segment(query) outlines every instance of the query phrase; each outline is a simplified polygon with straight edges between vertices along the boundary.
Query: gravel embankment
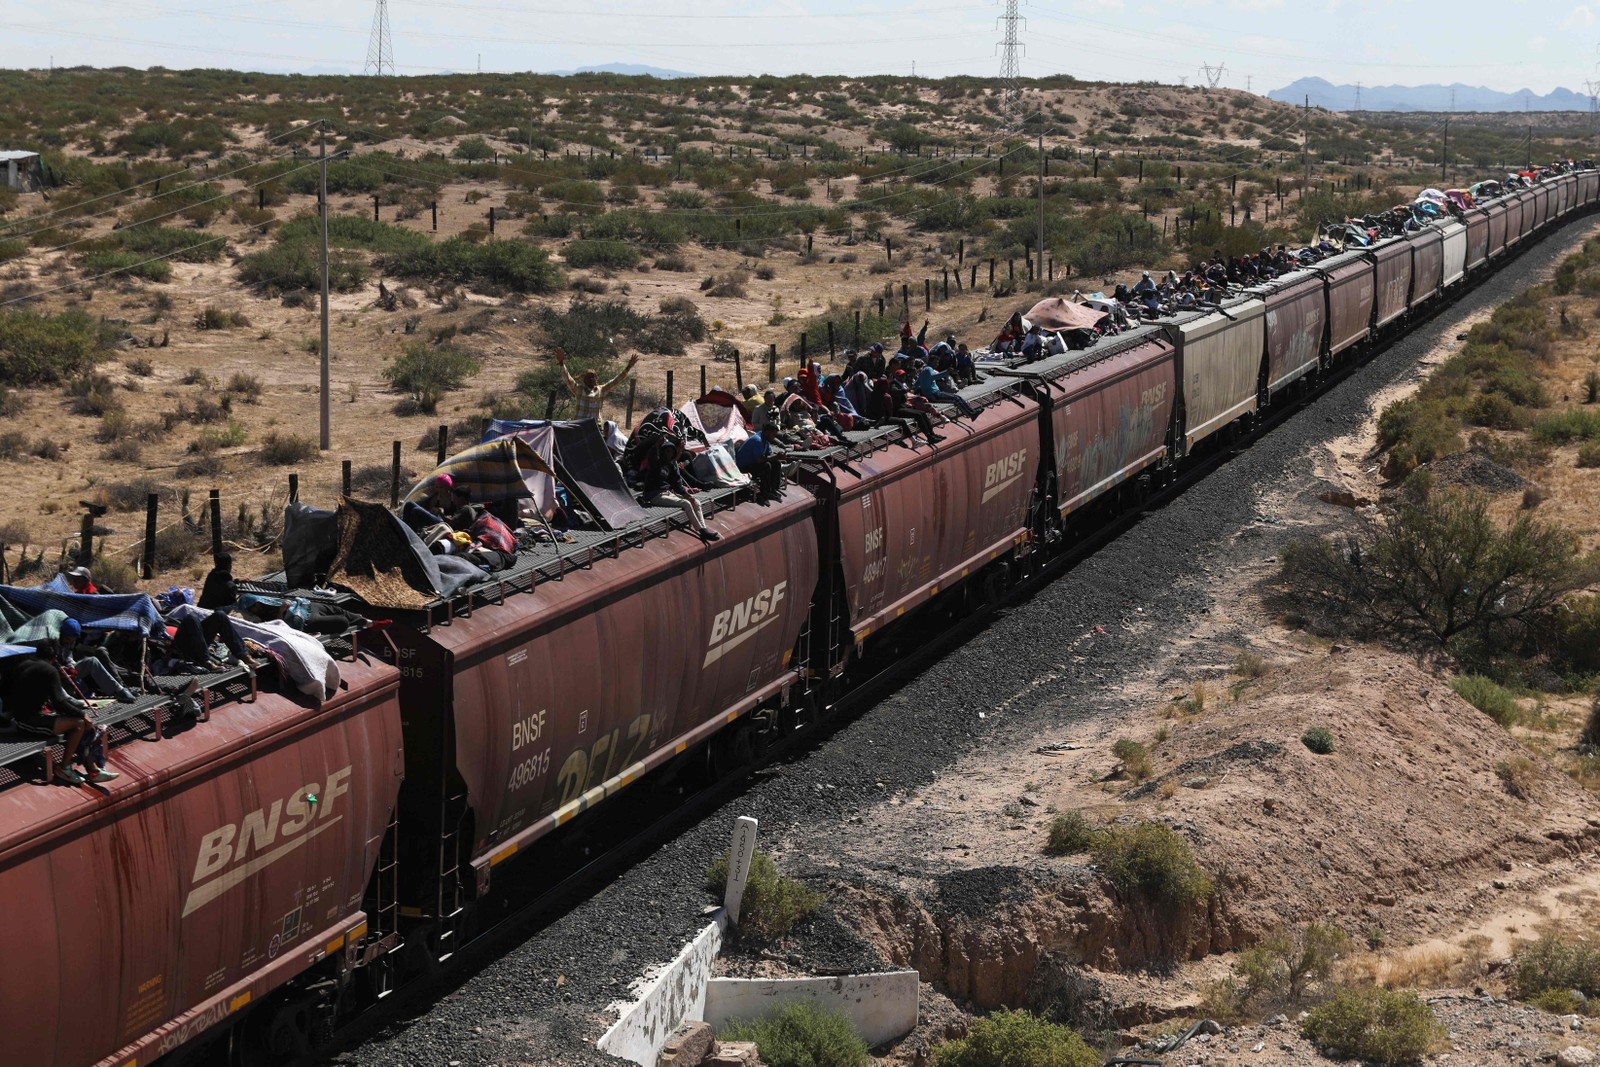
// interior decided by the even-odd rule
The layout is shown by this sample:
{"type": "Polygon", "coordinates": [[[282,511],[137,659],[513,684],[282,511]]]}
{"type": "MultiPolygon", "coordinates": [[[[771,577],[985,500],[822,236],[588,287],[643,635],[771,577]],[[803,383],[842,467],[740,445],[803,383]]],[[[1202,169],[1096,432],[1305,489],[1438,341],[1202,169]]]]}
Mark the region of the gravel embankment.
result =
{"type": "MultiPolygon", "coordinates": [[[[628,986],[643,970],[672,958],[704,921],[701,881],[706,865],[725,846],[731,818],[745,813],[761,819],[763,841],[824,862],[835,830],[866,814],[885,795],[934,782],[961,754],[1020,734],[1048,736],[1054,724],[1098,711],[1103,694],[1123,678],[1146,670],[1162,655],[1165,637],[1189,632],[1190,620],[1207,609],[1212,583],[1226,580],[1236,560],[1274,554],[1283,535],[1273,532],[1237,544],[1233,536],[1255,518],[1259,487],[1311,479],[1310,448],[1360,428],[1371,395],[1408,373],[1417,359],[1471,311],[1503,301],[1528,285],[1595,225],[1581,220],[1564,228],[1173,502],[1143,521],[1027,601],[1003,613],[959,651],[930,667],[812,753],[754,782],[745,793],[619,878],[608,888],[468,979],[455,993],[337,1061],[360,1065],[586,1063],[602,1060],[592,1049],[607,1003],[628,997],[628,986]]],[[[808,950],[836,951],[842,963],[858,953],[847,930],[808,939],[808,950]]]]}

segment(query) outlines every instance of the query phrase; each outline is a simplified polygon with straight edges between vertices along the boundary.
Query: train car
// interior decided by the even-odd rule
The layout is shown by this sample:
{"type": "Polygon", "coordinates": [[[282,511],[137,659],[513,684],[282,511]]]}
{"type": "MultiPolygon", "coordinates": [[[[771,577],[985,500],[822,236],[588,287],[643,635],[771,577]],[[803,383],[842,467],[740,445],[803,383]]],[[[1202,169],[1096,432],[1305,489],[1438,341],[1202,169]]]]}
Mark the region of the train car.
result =
{"type": "Polygon", "coordinates": [[[1328,300],[1324,275],[1312,271],[1296,271],[1250,291],[1263,298],[1265,306],[1265,341],[1266,363],[1265,401],[1320,368],[1327,347],[1328,300]]]}
{"type": "Polygon", "coordinates": [[[112,748],[112,764],[123,776],[105,787],[62,788],[18,782],[0,791],[0,899],[7,901],[0,931],[8,965],[0,969],[0,1020],[11,1059],[31,1067],[126,1067],[194,1046],[222,1027],[244,1026],[241,1045],[257,1050],[268,1063],[308,1049],[307,1018],[330,1020],[335,1001],[356,970],[394,943],[378,932],[393,923],[394,898],[377,872],[392,826],[403,766],[397,670],[361,658],[341,665],[344,688],[319,705],[275,693],[214,709],[208,720],[162,739],[162,729],[112,748]]]}
{"type": "Polygon", "coordinates": [[[1540,229],[1548,223],[1552,216],[1552,206],[1551,195],[1555,188],[1553,183],[1540,183],[1531,190],[1532,218],[1530,231],[1540,229]]]}
{"type": "Polygon", "coordinates": [[[1186,455],[1202,442],[1257,411],[1263,370],[1265,335],[1265,303],[1256,297],[1228,300],[1217,310],[1180,319],[1166,328],[1178,352],[1180,454],[1186,455]]]}
{"type": "Polygon", "coordinates": [[[1487,213],[1480,207],[1465,213],[1464,222],[1466,233],[1466,244],[1463,268],[1469,272],[1475,271],[1488,260],[1489,238],[1489,222],[1487,213]]]}
{"type": "Polygon", "coordinates": [[[1092,506],[1136,478],[1165,470],[1172,461],[1173,418],[1176,408],[1176,351],[1161,329],[1145,327],[1099,343],[1089,350],[1056,356],[1015,372],[1030,379],[1047,416],[1041,422],[1041,454],[1050,460],[1045,490],[1062,525],[1092,513],[1092,506]]]}
{"type": "Polygon", "coordinates": [[[1527,231],[1524,225],[1525,205],[1521,196],[1514,192],[1506,195],[1502,198],[1506,211],[1506,236],[1505,247],[1509,250],[1517,246],[1527,231]]]}
{"type": "Polygon", "coordinates": [[[1488,220],[1488,236],[1487,254],[1490,259],[1495,259],[1505,254],[1507,247],[1507,236],[1509,225],[1509,211],[1506,201],[1501,197],[1487,203],[1483,209],[1488,220]]]}
{"type": "Polygon", "coordinates": [[[1523,209],[1521,232],[1524,238],[1533,233],[1536,228],[1535,222],[1534,189],[1524,189],[1517,194],[1518,200],[1522,203],[1523,209]]]}
{"type": "Polygon", "coordinates": [[[1336,359],[1347,352],[1354,351],[1370,339],[1377,291],[1374,261],[1364,250],[1357,250],[1320,262],[1316,268],[1326,279],[1328,310],[1328,351],[1331,359],[1336,359]]]}
{"type": "Polygon", "coordinates": [[[1367,251],[1374,264],[1376,293],[1373,324],[1374,330],[1386,330],[1398,323],[1407,312],[1412,288],[1413,259],[1411,244],[1404,238],[1393,238],[1373,246],[1367,251]]]}
{"type": "Polygon", "coordinates": [[[1436,225],[1431,225],[1404,238],[1412,250],[1412,280],[1408,307],[1414,310],[1434,299],[1441,291],[1444,275],[1444,235],[1436,225]]]}
{"type": "Polygon", "coordinates": [[[1593,205],[1600,197],[1600,171],[1589,170],[1581,173],[1578,177],[1578,190],[1576,198],[1577,203],[1582,206],[1593,205]]]}
{"type": "Polygon", "coordinates": [[[1459,283],[1466,273],[1468,227],[1458,220],[1443,224],[1439,229],[1442,237],[1442,285],[1447,289],[1459,283]]]}
{"type": "Polygon", "coordinates": [[[978,389],[962,391],[978,409],[977,418],[942,427],[946,440],[931,448],[896,434],[802,457],[798,476],[819,500],[817,533],[820,568],[813,660],[832,674],[844,666],[870,636],[997,562],[1004,564],[1029,551],[1034,523],[1040,465],[1040,405],[1022,380],[994,378],[978,389]]]}
{"type": "Polygon", "coordinates": [[[794,490],[765,508],[748,503],[725,507],[711,517],[722,538],[711,546],[663,516],[586,539],[579,549],[546,546],[520,554],[515,578],[525,591],[478,599],[466,590],[448,608],[448,625],[428,625],[438,614],[364,606],[366,613],[387,614],[401,672],[400,703],[406,740],[406,782],[401,801],[402,917],[428,921],[433,955],[448,956],[465,906],[489,887],[491,869],[536,840],[736,721],[778,709],[804,674],[797,647],[818,573],[812,496],[794,490]]]}

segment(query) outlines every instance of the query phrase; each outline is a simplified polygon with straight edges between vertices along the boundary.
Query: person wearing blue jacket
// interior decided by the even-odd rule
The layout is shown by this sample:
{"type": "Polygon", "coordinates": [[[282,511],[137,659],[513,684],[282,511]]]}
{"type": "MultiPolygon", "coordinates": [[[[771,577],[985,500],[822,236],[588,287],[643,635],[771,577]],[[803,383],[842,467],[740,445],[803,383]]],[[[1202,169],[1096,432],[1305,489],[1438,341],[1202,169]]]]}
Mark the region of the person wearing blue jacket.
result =
{"type": "Polygon", "coordinates": [[[943,387],[948,383],[948,377],[935,372],[933,368],[918,360],[914,386],[916,392],[930,401],[954,404],[967,418],[976,418],[977,412],[968,401],[957,393],[943,387]]]}

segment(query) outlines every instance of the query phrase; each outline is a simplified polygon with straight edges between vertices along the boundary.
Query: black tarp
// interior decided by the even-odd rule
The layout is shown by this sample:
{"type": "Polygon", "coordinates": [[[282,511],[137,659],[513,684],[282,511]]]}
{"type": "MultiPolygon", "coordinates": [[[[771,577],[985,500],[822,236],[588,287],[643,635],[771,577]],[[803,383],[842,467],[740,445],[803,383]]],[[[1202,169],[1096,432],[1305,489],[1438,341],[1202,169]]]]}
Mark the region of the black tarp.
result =
{"type": "Polygon", "coordinates": [[[328,573],[338,547],[335,512],[315,508],[300,502],[293,502],[286,507],[281,541],[286,583],[290,589],[308,589],[328,573]]]}
{"type": "Polygon", "coordinates": [[[337,554],[329,569],[331,581],[351,591],[371,606],[418,610],[436,599],[449,597],[463,585],[486,578],[488,573],[462,559],[433,556],[418,536],[385,506],[346,499],[337,512],[337,554]]]}
{"type": "Polygon", "coordinates": [[[609,529],[619,529],[647,517],[628,487],[600,432],[596,422],[591,420],[555,422],[555,448],[558,473],[568,492],[576,495],[596,519],[609,529]]]}

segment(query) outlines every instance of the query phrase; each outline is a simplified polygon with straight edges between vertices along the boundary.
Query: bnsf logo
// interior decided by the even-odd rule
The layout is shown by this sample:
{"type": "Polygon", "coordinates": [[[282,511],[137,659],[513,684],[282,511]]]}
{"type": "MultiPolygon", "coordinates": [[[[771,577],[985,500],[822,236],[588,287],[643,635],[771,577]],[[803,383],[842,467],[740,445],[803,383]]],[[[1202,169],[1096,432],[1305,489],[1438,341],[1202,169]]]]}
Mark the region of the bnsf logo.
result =
{"type": "Polygon", "coordinates": [[[237,823],[226,824],[202,837],[193,873],[192,886],[184,905],[185,917],[288,854],[343,819],[336,799],[348,794],[351,765],[330,774],[325,785],[317,782],[306,783],[287,798],[274,800],[270,806],[249,813],[237,823]]]}
{"type": "Polygon", "coordinates": [[[1024,448],[990,464],[986,467],[983,501],[987,501],[1013,483],[1021,476],[1027,459],[1027,449],[1024,448]]]}
{"type": "Polygon", "coordinates": [[[719,612],[715,618],[708,643],[709,648],[702,666],[710,665],[780,616],[787,585],[786,579],[728,609],[719,612]]]}

